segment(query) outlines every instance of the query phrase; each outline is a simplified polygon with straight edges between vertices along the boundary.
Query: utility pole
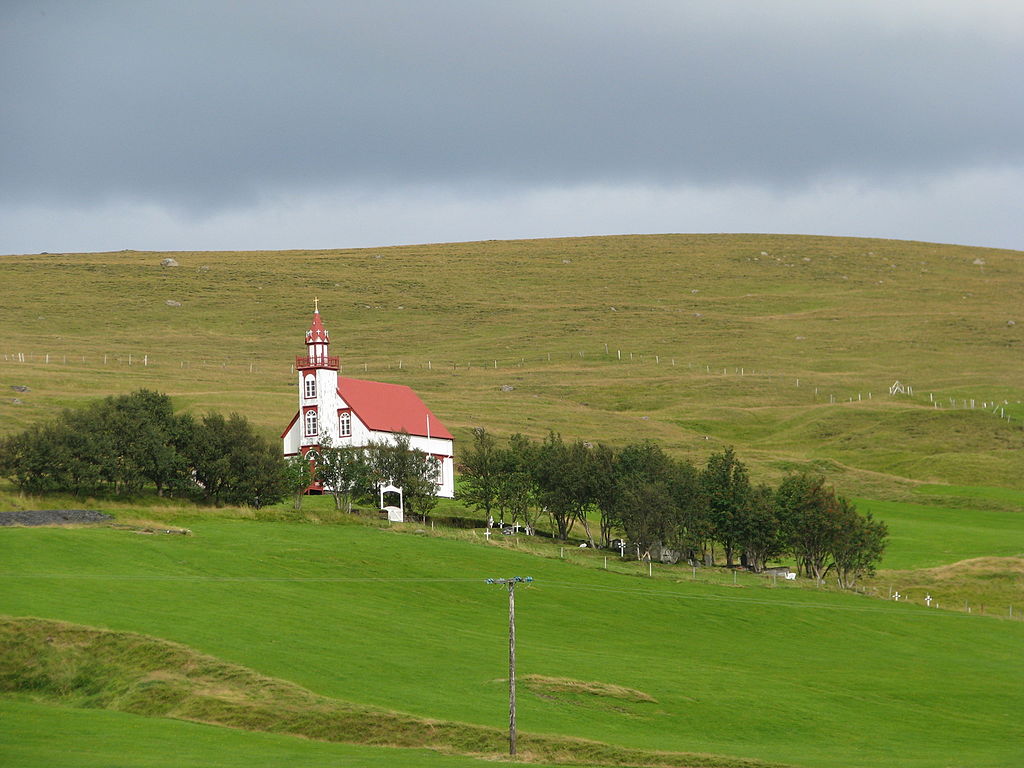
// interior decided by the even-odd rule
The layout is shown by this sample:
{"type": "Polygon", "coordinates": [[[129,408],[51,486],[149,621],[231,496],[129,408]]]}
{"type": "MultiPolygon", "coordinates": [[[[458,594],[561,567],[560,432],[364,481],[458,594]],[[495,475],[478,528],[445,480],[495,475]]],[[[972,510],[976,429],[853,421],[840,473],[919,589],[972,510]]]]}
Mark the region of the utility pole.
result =
{"type": "Polygon", "coordinates": [[[518,577],[487,579],[485,583],[507,585],[509,597],[509,752],[510,756],[516,756],[516,693],[515,670],[515,609],[514,592],[516,583],[532,583],[533,577],[518,577]]]}

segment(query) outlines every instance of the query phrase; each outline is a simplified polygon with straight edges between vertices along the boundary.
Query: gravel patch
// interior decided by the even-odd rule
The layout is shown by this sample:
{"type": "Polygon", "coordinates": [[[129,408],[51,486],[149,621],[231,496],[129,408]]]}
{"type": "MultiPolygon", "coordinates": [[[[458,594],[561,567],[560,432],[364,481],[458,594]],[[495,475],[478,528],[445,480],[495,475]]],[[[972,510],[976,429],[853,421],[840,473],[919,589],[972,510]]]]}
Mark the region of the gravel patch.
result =
{"type": "Polygon", "coordinates": [[[113,519],[112,515],[93,510],[24,510],[22,511],[14,511],[0,512],[0,526],[20,525],[25,526],[58,525],[105,522],[113,519]]]}

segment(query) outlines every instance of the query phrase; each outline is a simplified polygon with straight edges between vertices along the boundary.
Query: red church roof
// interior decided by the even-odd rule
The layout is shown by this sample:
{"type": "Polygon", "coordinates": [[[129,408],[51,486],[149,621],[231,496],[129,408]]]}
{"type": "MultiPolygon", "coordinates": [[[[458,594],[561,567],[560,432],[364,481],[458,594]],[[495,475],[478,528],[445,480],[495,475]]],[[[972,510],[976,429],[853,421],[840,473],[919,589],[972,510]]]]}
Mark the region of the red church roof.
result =
{"type": "Polygon", "coordinates": [[[319,311],[317,309],[314,313],[310,328],[306,334],[306,343],[317,342],[329,343],[329,335],[322,323],[319,311]]]}
{"type": "Polygon", "coordinates": [[[368,428],[377,431],[400,432],[404,431],[411,435],[428,436],[443,439],[455,439],[443,424],[408,386],[339,377],[338,382],[338,392],[368,428]]]}

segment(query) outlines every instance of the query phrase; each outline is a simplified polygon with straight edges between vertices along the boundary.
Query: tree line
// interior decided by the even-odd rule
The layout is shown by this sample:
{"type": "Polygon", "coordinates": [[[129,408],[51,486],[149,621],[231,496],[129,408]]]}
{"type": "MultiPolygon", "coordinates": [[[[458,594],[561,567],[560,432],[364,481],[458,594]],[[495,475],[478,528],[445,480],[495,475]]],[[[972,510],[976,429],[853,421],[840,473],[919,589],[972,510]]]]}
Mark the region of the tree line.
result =
{"type": "Polygon", "coordinates": [[[215,504],[241,504],[259,506],[279,501],[286,492],[280,451],[258,434],[243,415],[210,413],[198,419],[188,414],[175,414],[169,396],[148,390],[139,390],[130,394],[109,397],[81,409],[66,409],[51,420],[36,425],[0,441],[0,474],[13,480],[20,489],[30,493],[61,492],[83,495],[137,496],[150,487],[160,496],[188,497],[215,504]]]}
{"type": "Polygon", "coordinates": [[[831,571],[843,587],[852,587],[858,577],[873,572],[885,548],[888,528],[869,513],[860,514],[853,504],[826,485],[824,477],[806,473],[789,475],[776,487],[751,482],[747,469],[731,448],[711,454],[703,467],[668,456],[653,440],[632,443],[619,450],[578,440],[567,444],[555,431],[537,443],[517,433],[501,444],[483,428],[474,429],[472,445],[460,452],[460,498],[474,509],[507,522],[535,529],[539,517],[548,516],[554,536],[565,541],[578,523],[589,545],[609,547],[617,531],[626,537],[639,558],[649,558],[655,546],[672,549],[691,562],[714,566],[719,551],[728,567],[739,564],[761,573],[768,562],[786,556],[794,557],[799,573],[821,581],[831,571]],[[589,521],[598,520],[597,540],[589,521]]]}
{"type": "Polygon", "coordinates": [[[244,416],[211,413],[197,419],[188,414],[175,414],[169,396],[144,389],[129,394],[109,397],[81,409],[66,409],[52,419],[0,440],[0,476],[10,478],[21,490],[32,493],[65,492],[78,496],[103,495],[132,498],[152,489],[159,496],[179,496],[208,503],[261,506],[277,503],[290,493],[296,495],[296,508],[310,485],[318,481],[335,497],[337,507],[351,510],[353,499],[370,498],[378,484],[389,481],[402,488],[407,510],[427,515],[436,502],[437,466],[424,452],[410,448],[408,435],[399,435],[393,443],[376,443],[364,448],[334,446],[326,435],[312,454],[284,459],[279,448],[259,435],[244,416]]]}

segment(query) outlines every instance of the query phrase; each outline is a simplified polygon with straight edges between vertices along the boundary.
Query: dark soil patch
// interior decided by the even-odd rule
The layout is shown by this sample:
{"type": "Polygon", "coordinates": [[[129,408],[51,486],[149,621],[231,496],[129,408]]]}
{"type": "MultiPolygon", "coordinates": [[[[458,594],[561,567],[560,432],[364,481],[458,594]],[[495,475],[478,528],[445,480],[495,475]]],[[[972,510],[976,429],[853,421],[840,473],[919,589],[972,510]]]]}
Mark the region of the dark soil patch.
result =
{"type": "Polygon", "coordinates": [[[113,519],[112,515],[93,510],[24,510],[0,512],[0,526],[20,525],[25,526],[60,525],[94,523],[106,522],[113,519]]]}

